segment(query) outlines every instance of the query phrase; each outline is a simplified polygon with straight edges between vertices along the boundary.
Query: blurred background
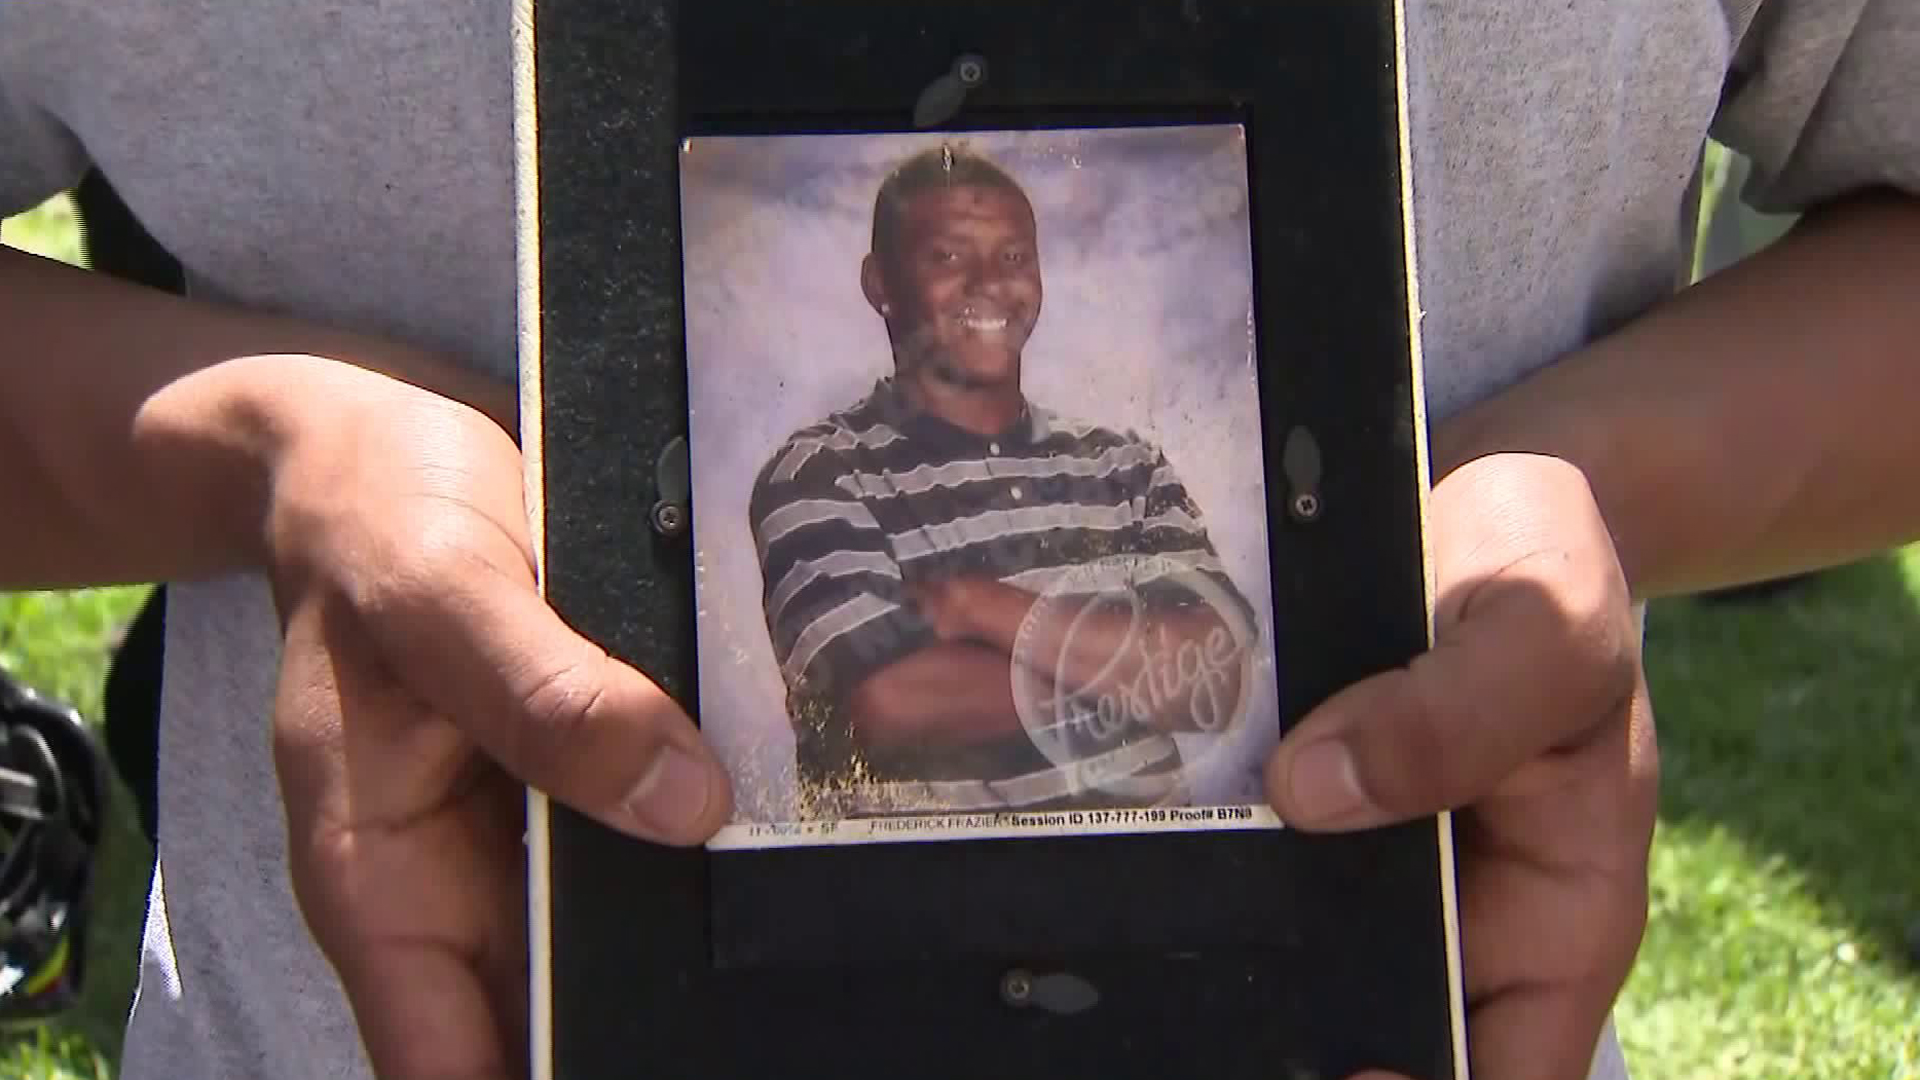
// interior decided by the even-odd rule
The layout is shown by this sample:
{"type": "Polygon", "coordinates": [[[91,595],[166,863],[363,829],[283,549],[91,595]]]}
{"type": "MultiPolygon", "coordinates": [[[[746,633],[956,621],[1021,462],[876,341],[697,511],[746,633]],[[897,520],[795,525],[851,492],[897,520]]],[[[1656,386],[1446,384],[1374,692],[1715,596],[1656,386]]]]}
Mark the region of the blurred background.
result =
{"type": "MultiPolygon", "coordinates": [[[[1650,922],[1641,956],[1616,1014],[1635,1080],[1777,1077],[1798,1080],[1920,1080],[1920,696],[1920,544],[1830,571],[1755,588],[1664,601],[1650,605],[1648,665],[1658,717],[1663,765],[1662,811],[1653,855],[1650,922]]],[[[106,1080],[114,1075],[122,1025],[132,995],[152,856],[132,791],[117,784],[94,909],[87,994],[79,1006],[55,1022],[0,1033],[0,1080],[106,1080]]],[[[152,590],[139,588],[0,595],[0,669],[101,721],[105,711],[107,665],[152,590]]],[[[1770,243],[1790,222],[1751,213],[1736,198],[1746,163],[1715,146],[1708,149],[1698,275],[1709,274],[1770,243]]],[[[71,197],[0,224],[0,242],[80,265],[99,262],[103,251],[86,241],[71,197]]],[[[142,748],[137,693],[130,711],[116,711],[122,742],[137,765],[142,748]]]]}

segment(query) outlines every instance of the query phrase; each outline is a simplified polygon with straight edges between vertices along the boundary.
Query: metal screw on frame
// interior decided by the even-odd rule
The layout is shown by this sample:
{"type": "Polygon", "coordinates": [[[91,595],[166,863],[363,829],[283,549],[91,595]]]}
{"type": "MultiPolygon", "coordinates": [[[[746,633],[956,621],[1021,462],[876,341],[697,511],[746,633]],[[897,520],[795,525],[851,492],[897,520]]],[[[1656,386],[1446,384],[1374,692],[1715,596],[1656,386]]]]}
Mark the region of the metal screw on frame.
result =
{"type": "Polygon", "coordinates": [[[686,532],[690,524],[687,504],[691,495],[691,479],[688,447],[684,437],[675,437],[664,446],[656,463],[655,485],[657,501],[653,504],[649,516],[650,523],[656,532],[666,538],[678,538],[686,532]]]}
{"type": "Polygon", "coordinates": [[[988,66],[984,57],[969,53],[956,58],[948,70],[935,78],[921,91],[914,108],[914,125],[921,128],[933,127],[950,121],[957,115],[965,101],[968,92],[984,84],[988,76],[988,66]]]}
{"type": "Polygon", "coordinates": [[[1013,1008],[1033,1007],[1061,1016],[1072,1015],[1093,1008],[1100,1000],[1100,992],[1087,980],[1073,973],[1059,972],[1038,976],[1024,969],[1014,969],[1002,976],[999,992],[1004,1003],[1013,1008]]]}
{"type": "Polygon", "coordinates": [[[1282,468],[1292,494],[1287,503],[1290,517],[1300,523],[1311,523],[1320,516],[1324,508],[1318,489],[1321,480],[1322,466],[1319,447],[1313,435],[1304,427],[1295,427],[1289,432],[1282,454],[1282,468]]]}
{"type": "Polygon", "coordinates": [[[1023,970],[1017,969],[1006,973],[1001,980],[1000,988],[1003,1001],[1014,1007],[1024,1007],[1031,997],[1033,986],[1031,974],[1023,970]]]}
{"type": "Polygon", "coordinates": [[[650,516],[653,528],[662,535],[671,538],[677,538],[685,532],[687,527],[687,516],[685,511],[679,504],[662,501],[653,506],[650,516]]]}

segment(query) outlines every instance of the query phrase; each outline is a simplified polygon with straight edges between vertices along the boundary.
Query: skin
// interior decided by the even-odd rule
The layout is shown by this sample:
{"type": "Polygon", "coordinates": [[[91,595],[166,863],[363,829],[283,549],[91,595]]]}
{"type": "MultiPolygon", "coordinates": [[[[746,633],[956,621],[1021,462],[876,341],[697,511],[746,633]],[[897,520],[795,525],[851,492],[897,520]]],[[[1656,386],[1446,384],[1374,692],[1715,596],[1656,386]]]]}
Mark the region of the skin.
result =
{"type": "MultiPolygon", "coordinates": [[[[1083,695],[1118,695],[1138,685],[1149,663],[1171,663],[1182,647],[1212,658],[1219,682],[1213,689],[1222,702],[1238,702],[1242,672],[1237,662],[1242,651],[1220,615],[1205,606],[1146,610],[1137,617],[1101,609],[1087,614],[1083,605],[1059,601],[1043,603],[1031,592],[987,578],[960,577],[913,587],[909,590],[938,633],[946,640],[985,643],[998,661],[997,682],[1007,683],[1007,668],[1024,626],[1029,639],[1021,658],[1046,679],[1083,695]]],[[[1163,708],[1142,718],[1168,732],[1201,730],[1185,695],[1165,699],[1163,708]]],[[[916,707],[904,702],[908,716],[916,707]]]]}
{"type": "Polygon", "coordinates": [[[871,253],[862,261],[861,284],[868,301],[884,321],[894,349],[898,381],[910,404],[984,437],[998,434],[1012,424],[1021,411],[1021,352],[1039,319],[1043,296],[1035,215],[1025,196],[1003,186],[957,185],[913,193],[902,208],[897,250],[871,253]]]}
{"type": "MultiPolygon", "coordinates": [[[[179,579],[243,570],[267,574],[280,604],[287,652],[273,720],[297,896],[322,949],[339,971],[378,1075],[390,1080],[524,1077],[525,996],[518,787],[526,783],[631,835],[669,844],[700,843],[727,818],[728,792],[691,725],[654,684],[572,633],[544,606],[534,585],[508,389],[477,383],[440,358],[321,327],[147,294],[16,252],[0,252],[0,459],[11,463],[0,518],[37,527],[0,530],[0,588],[179,579]],[[696,763],[694,782],[668,782],[669,746],[696,763]]],[[[1621,629],[1631,600],[1834,563],[1920,535],[1918,380],[1920,209],[1902,196],[1870,197],[1815,215],[1790,238],[1437,431],[1433,527],[1443,619],[1431,654],[1332,697],[1285,740],[1268,765],[1269,798],[1295,828],[1341,831],[1456,809],[1475,1076],[1485,1080],[1579,1080],[1642,932],[1657,763],[1636,638],[1621,629]]]]}
{"type": "MultiPolygon", "coordinates": [[[[895,248],[868,254],[861,267],[862,292],[884,321],[894,351],[897,383],[911,405],[983,437],[997,436],[1017,420],[1025,403],[1021,387],[1022,352],[1040,317],[1044,294],[1036,217],[1026,196],[1006,186],[957,184],[914,192],[901,205],[895,248]]],[[[1185,646],[1205,650],[1212,634],[1231,633],[1217,614],[1204,611],[1153,611],[1145,626],[1118,614],[1096,613],[1070,635],[1075,648],[1063,648],[1074,611],[1038,603],[1037,594],[982,576],[964,576],[912,586],[911,598],[942,639],[939,644],[876,670],[849,691],[847,705],[858,742],[877,751],[908,745],[963,745],[1001,739],[1020,731],[1007,676],[1020,627],[1035,617],[1038,646],[1021,662],[1036,665],[1036,674],[1078,692],[1101,693],[1136,684],[1147,661],[1137,647],[1143,635],[1166,652],[1185,646]],[[966,678],[942,678],[941,670],[966,671],[966,678]]],[[[1148,720],[1167,729],[1193,729],[1192,711],[1171,700],[1148,720]]],[[[1230,663],[1221,697],[1238,701],[1240,671],[1230,663]]]]}
{"type": "Polygon", "coordinates": [[[0,588],[18,589],[260,573],[271,583],[285,639],[272,722],[295,894],[318,944],[340,975],[377,1074],[390,1080],[511,1077],[525,1074],[524,784],[628,834],[671,845],[704,841],[731,815],[728,782],[689,720],[656,685],[569,630],[535,589],[512,390],[404,345],[158,294],[0,247],[0,312],[13,333],[0,355],[0,452],[13,468],[0,491],[0,521],[34,521],[34,529],[0,529],[0,588]]]}

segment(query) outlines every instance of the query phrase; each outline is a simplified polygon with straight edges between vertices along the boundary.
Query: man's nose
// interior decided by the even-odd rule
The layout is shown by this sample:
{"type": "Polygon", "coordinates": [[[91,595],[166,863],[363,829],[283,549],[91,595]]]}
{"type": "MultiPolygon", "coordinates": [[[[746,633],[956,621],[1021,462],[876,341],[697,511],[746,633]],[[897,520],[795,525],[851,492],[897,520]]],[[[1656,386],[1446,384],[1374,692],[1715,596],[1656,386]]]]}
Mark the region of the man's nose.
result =
{"type": "Polygon", "coordinates": [[[967,282],[970,288],[979,289],[987,289],[999,287],[1012,278],[1012,268],[1003,260],[987,255],[968,260],[968,275],[967,282]]]}

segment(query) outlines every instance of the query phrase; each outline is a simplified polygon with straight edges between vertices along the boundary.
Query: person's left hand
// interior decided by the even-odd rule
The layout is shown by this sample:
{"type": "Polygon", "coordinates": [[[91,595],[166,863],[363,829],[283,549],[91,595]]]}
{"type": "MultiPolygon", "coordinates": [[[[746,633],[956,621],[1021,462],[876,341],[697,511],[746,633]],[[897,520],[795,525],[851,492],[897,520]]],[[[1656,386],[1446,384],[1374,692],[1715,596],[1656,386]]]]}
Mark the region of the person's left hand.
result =
{"type": "Polygon", "coordinates": [[[917,582],[905,587],[906,595],[920,615],[943,641],[962,641],[974,637],[978,631],[975,618],[974,580],[963,577],[948,577],[917,582]]]}
{"type": "Polygon", "coordinates": [[[1331,831],[1359,829],[1455,810],[1464,968],[1474,1080],[1585,1080],[1611,1007],[1637,952],[1646,917],[1647,875],[1658,783],[1652,716],[1640,660],[1640,627],[1608,532],[1582,474],[1563,460],[1503,453],[1469,462],[1435,485],[1429,520],[1438,588],[1433,647],[1406,666],[1363,681],[1328,699],[1288,733],[1267,768],[1268,796],[1290,827],[1331,831]]]}
{"type": "Polygon", "coordinates": [[[272,726],[294,894],[316,942],[339,976],[373,1070],[384,1080],[504,1079],[525,1074],[528,1059],[524,810],[527,785],[619,832],[655,843],[692,846],[712,835],[732,812],[729,779],[685,712],[658,685],[570,627],[537,591],[519,450],[504,427],[459,402],[318,356],[243,360],[207,378],[276,417],[284,436],[267,484],[265,566],[285,634],[272,726]]]}

